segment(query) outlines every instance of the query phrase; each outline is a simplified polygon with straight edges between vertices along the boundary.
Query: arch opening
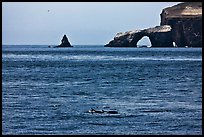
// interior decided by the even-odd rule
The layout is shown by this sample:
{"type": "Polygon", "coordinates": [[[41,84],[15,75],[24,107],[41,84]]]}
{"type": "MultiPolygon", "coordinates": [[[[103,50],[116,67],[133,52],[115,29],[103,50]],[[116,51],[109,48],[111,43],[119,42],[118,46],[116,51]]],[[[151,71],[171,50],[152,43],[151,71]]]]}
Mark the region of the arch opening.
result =
{"type": "Polygon", "coordinates": [[[148,36],[144,36],[137,42],[136,46],[137,44],[137,47],[151,47],[152,45],[150,40],[148,36]]]}

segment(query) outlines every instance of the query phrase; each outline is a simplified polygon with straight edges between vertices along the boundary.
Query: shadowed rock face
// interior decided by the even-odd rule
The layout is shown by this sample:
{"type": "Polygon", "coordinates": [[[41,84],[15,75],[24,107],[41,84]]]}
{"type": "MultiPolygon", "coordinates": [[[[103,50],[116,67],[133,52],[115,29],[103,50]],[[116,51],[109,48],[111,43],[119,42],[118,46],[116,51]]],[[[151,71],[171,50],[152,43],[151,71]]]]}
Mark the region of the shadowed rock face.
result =
{"type": "Polygon", "coordinates": [[[136,30],[124,32],[117,33],[113,40],[111,40],[107,45],[106,43],[105,47],[137,47],[137,42],[145,36],[149,37],[152,47],[173,47],[173,43],[175,43],[177,47],[186,47],[184,46],[193,47],[201,47],[202,45],[202,3],[200,2],[186,2],[167,8],[163,9],[161,15],[160,13],[161,19],[161,26],[157,26],[155,27],[142,30],[136,30]]]}
{"type": "Polygon", "coordinates": [[[193,47],[202,47],[202,3],[200,2],[184,2],[186,3],[181,3],[174,6],[163,9],[161,15],[160,13],[161,19],[161,25],[170,25],[172,28],[172,40],[176,43],[178,47],[186,47],[184,46],[193,47]]]}
{"type": "Polygon", "coordinates": [[[152,45],[152,47],[173,47],[172,43],[171,34],[171,27],[168,25],[164,25],[162,26],[157,26],[153,28],[143,29],[145,30],[140,30],[128,31],[123,33],[121,32],[116,34],[116,35],[113,40],[108,43],[105,47],[137,47],[137,44],[140,39],[145,36],[149,37],[150,41],[152,45]]]}
{"type": "Polygon", "coordinates": [[[67,35],[64,35],[61,41],[61,44],[55,47],[73,47],[69,44],[71,43],[69,42],[67,37],[65,36],[67,35]]]}

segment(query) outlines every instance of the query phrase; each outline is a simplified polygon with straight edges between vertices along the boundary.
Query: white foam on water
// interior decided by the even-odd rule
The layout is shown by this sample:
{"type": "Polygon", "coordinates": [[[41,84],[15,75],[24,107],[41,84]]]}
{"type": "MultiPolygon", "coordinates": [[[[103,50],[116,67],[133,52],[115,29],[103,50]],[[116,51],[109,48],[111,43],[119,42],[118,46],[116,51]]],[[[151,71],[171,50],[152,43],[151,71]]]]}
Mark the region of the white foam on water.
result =
{"type": "Polygon", "coordinates": [[[3,54],[2,57],[4,60],[8,60],[7,59],[16,61],[17,60],[29,61],[38,60],[51,60],[55,61],[60,60],[68,60],[85,61],[121,61],[202,61],[202,58],[197,58],[177,57],[156,57],[134,57],[120,56],[116,56],[98,55],[25,55],[7,54],[3,54]]]}

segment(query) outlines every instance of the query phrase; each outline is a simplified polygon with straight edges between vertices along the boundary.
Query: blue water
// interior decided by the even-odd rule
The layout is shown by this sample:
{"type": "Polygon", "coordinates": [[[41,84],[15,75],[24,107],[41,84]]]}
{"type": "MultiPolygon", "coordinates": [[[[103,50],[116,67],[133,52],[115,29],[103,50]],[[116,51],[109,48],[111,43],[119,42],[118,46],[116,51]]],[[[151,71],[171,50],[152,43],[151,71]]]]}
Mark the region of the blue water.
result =
{"type": "Polygon", "coordinates": [[[2,134],[84,134],[82,135],[91,134],[128,135],[132,134],[137,135],[154,135],[158,134],[177,135],[185,135],[202,134],[202,48],[111,48],[100,46],[75,46],[72,48],[50,48],[46,45],[42,46],[32,45],[3,45],[2,52],[2,134]],[[119,114],[100,114],[87,112],[92,108],[102,110],[115,110],[119,114]]]}

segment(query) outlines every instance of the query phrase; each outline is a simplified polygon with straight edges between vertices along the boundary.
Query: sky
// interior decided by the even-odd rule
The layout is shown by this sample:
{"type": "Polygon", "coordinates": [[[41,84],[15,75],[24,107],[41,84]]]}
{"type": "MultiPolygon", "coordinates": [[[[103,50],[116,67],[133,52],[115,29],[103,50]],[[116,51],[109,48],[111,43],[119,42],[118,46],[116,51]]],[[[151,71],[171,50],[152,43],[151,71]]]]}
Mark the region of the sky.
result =
{"type": "Polygon", "coordinates": [[[114,38],[115,34],[119,32],[123,32],[138,29],[143,29],[160,25],[160,14],[164,8],[172,6],[177,4],[181,2],[2,2],[2,44],[5,45],[59,45],[64,34],[66,34],[68,38],[71,45],[104,45],[114,38]]]}

